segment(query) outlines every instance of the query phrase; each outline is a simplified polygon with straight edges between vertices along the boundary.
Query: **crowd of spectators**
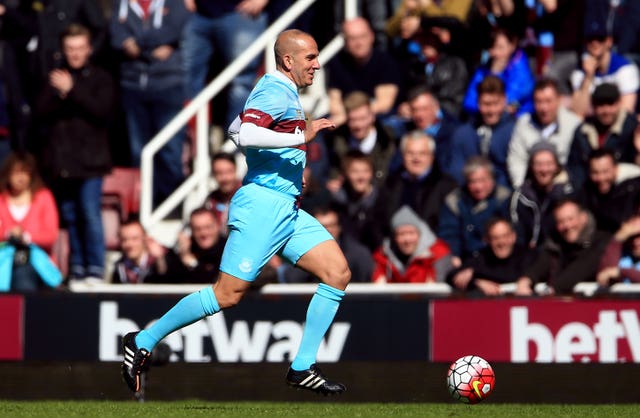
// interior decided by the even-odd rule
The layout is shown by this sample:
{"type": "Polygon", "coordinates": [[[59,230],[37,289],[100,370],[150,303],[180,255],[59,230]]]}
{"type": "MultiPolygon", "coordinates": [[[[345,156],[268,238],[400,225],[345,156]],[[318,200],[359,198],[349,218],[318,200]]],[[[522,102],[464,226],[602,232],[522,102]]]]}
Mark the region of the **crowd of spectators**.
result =
{"type": "MultiPolygon", "coordinates": [[[[577,282],[591,281],[604,288],[615,282],[639,281],[640,138],[639,117],[640,7],[631,1],[581,0],[374,0],[359,2],[359,18],[342,19],[343,1],[335,1],[333,9],[315,5],[292,25],[312,33],[321,44],[339,31],[345,40],[343,50],[324,63],[329,117],[337,127],[310,143],[302,205],[328,229],[344,251],[357,283],[446,282],[456,291],[498,296],[507,282],[518,295],[531,295],[537,283],[546,283],[547,293],[570,293],[577,282]],[[331,9],[334,25],[325,21],[331,9]]],[[[6,164],[0,179],[0,230],[11,252],[0,250],[0,267],[26,277],[23,285],[0,282],[0,290],[30,290],[61,285],[47,263],[58,231],[58,223],[69,232],[68,280],[104,279],[106,269],[114,273],[107,280],[118,283],[206,283],[215,278],[226,236],[228,202],[240,185],[236,154],[216,153],[211,157],[214,189],[188,219],[173,248],[164,248],[147,236],[140,222],[128,220],[119,227],[121,257],[112,268],[104,269],[105,248],[99,204],[103,178],[114,165],[139,166],[141,148],[205,86],[206,80],[238,57],[293,0],[192,0],[32,1],[0,0],[0,157],[6,164]],[[35,262],[19,262],[26,252],[35,262]]],[[[183,128],[155,157],[154,206],[162,202],[183,180],[188,170],[184,149],[191,132],[183,128]]],[[[241,109],[262,65],[257,58],[228,86],[222,106],[212,108],[212,120],[225,128],[241,109]]],[[[283,263],[275,255],[262,273],[259,282],[312,282],[316,279],[283,263]]]]}

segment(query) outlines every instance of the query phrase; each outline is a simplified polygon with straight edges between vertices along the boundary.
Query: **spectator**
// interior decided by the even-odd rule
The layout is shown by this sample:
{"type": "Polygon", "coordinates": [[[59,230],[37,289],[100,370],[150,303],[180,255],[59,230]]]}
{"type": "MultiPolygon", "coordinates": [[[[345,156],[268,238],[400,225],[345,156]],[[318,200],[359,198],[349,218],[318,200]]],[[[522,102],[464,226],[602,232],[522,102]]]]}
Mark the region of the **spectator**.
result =
{"type": "Polygon", "coordinates": [[[438,229],[440,207],[446,195],[456,187],[455,180],[441,171],[438,165],[433,164],[437,148],[434,139],[422,131],[412,131],[402,137],[400,148],[403,164],[402,169],[390,175],[385,184],[381,189],[375,208],[374,217],[377,223],[377,233],[376,246],[381,244],[381,237],[392,235],[389,229],[391,218],[395,212],[405,205],[413,209],[418,215],[434,231],[438,229]]]}
{"type": "Polygon", "coordinates": [[[556,202],[574,196],[574,191],[567,174],[558,161],[557,153],[553,144],[543,141],[535,144],[530,151],[531,156],[525,181],[512,195],[510,205],[510,218],[516,230],[519,242],[530,248],[535,248],[542,244],[553,230],[555,226],[552,210],[556,202]]]}
{"type": "MultiPolygon", "coordinates": [[[[187,81],[187,99],[193,98],[203,89],[210,69],[209,64],[214,54],[220,57],[220,66],[224,68],[240,56],[266,30],[268,18],[265,8],[269,0],[223,0],[219,1],[197,0],[186,0],[187,9],[193,12],[184,31],[182,45],[187,81]]],[[[261,61],[258,55],[231,81],[226,101],[226,114],[224,118],[224,126],[228,127],[243,110],[247,98],[255,82],[261,61]]]]}
{"type": "Polygon", "coordinates": [[[391,223],[392,236],[385,238],[381,246],[374,254],[375,267],[372,278],[373,283],[419,283],[444,282],[446,275],[451,268],[451,256],[447,244],[436,236],[423,220],[408,206],[403,206],[392,216],[391,223]]]}
{"type": "Polygon", "coordinates": [[[188,231],[183,231],[179,234],[175,250],[166,253],[167,272],[165,280],[172,283],[205,283],[210,284],[215,281],[218,275],[222,253],[226,239],[220,232],[220,227],[213,213],[205,208],[198,208],[193,211],[190,216],[188,231]]]}
{"type": "Polygon", "coordinates": [[[475,0],[474,5],[471,10],[467,20],[468,28],[467,39],[465,39],[467,45],[465,59],[470,67],[475,67],[487,53],[483,49],[490,45],[490,41],[491,33],[497,28],[505,28],[516,35],[521,39],[524,32],[523,24],[525,15],[524,11],[525,7],[524,2],[511,0],[502,0],[498,1],[488,0],[475,0]]]}
{"type": "Polygon", "coordinates": [[[548,5],[535,22],[537,35],[536,56],[536,76],[543,76],[557,80],[560,94],[563,98],[563,103],[569,107],[571,99],[571,74],[580,64],[579,59],[584,43],[583,37],[584,29],[585,10],[593,6],[582,0],[561,0],[559,1],[544,1],[548,5]]]}
{"type": "Polygon", "coordinates": [[[375,181],[381,184],[385,181],[391,161],[396,149],[393,133],[382,125],[376,117],[369,96],[365,93],[357,91],[349,94],[345,97],[344,106],[347,117],[346,123],[328,135],[327,140],[330,153],[329,157],[331,169],[330,178],[339,182],[341,164],[344,157],[350,150],[357,150],[370,156],[374,165],[375,181]]]}
{"type": "Polygon", "coordinates": [[[606,82],[614,84],[619,88],[621,95],[621,107],[631,113],[635,112],[638,89],[640,85],[640,79],[636,65],[620,55],[612,51],[613,39],[605,26],[605,22],[597,20],[585,23],[585,31],[586,51],[582,58],[581,68],[574,70],[571,76],[571,81],[573,90],[572,103],[572,109],[578,114],[584,116],[591,114],[590,103],[590,97],[595,87],[606,82]]]}
{"type": "MultiPolygon", "coordinates": [[[[143,0],[114,0],[114,10],[110,23],[111,45],[120,55],[120,83],[122,90],[122,104],[127,124],[131,159],[133,167],[139,167],[143,147],[166,125],[180,112],[184,103],[184,79],[182,53],[180,46],[180,37],[189,16],[184,6],[184,0],[164,0],[161,4],[143,0]]],[[[182,153],[185,134],[184,129],[180,129],[157,153],[154,164],[153,199],[155,205],[162,203],[183,181],[182,153]]]]}
{"type": "Polygon", "coordinates": [[[204,207],[213,212],[221,229],[221,233],[226,236],[228,234],[227,227],[228,212],[230,201],[237,190],[241,187],[242,183],[237,174],[237,165],[234,155],[224,152],[220,152],[213,155],[211,160],[212,168],[212,175],[217,187],[211,192],[207,198],[204,207]]]}
{"type": "Polygon", "coordinates": [[[534,112],[520,116],[517,120],[509,146],[507,158],[507,166],[513,187],[519,187],[524,180],[529,159],[529,148],[539,141],[548,141],[555,145],[560,163],[566,165],[574,133],[581,121],[577,115],[561,106],[557,81],[545,78],[536,81],[533,94],[534,100],[534,112]]]}
{"type": "MultiPolygon", "coordinates": [[[[392,16],[386,21],[385,31],[388,37],[391,38],[392,43],[398,44],[409,40],[415,36],[421,29],[421,18],[426,15],[425,5],[429,1],[421,0],[402,0],[396,8],[392,16]]],[[[391,45],[396,47],[399,45],[391,45]]]]}
{"type": "Polygon", "coordinates": [[[114,266],[111,282],[116,283],[138,284],[143,283],[153,283],[162,281],[162,276],[167,270],[164,255],[164,249],[157,243],[148,237],[143,227],[139,221],[132,220],[124,223],[120,226],[119,231],[120,246],[122,255],[116,262],[114,266]]]}
{"type": "Polygon", "coordinates": [[[610,240],[600,261],[599,271],[596,279],[599,285],[605,288],[616,283],[636,283],[640,282],[640,217],[635,216],[622,223],[620,228],[610,240]]]}
{"type": "Polygon", "coordinates": [[[49,73],[53,70],[64,66],[65,57],[59,41],[60,37],[70,24],[79,24],[89,29],[92,41],[91,47],[94,52],[93,59],[97,59],[102,64],[107,64],[106,60],[99,59],[105,57],[106,47],[107,23],[102,8],[99,3],[94,0],[47,0],[46,2],[36,1],[2,1],[6,6],[11,35],[16,37],[15,51],[21,64],[21,69],[25,75],[24,91],[29,103],[33,103],[41,88],[47,84],[49,73]]]}
{"type": "Polygon", "coordinates": [[[596,225],[592,215],[577,202],[568,199],[559,201],[553,211],[556,226],[553,234],[544,244],[534,262],[526,268],[523,275],[518,279],[516,294],[521,295],[532,295],[535,283],[547,282],[550,294],[564,294],[571,293],[575,285],[580,282],[591,282],[595,280],[599,263],[611,235],[596,229],[596,225]]]}
{"type": "Polygon", "coordinates": [[[462,103],[468,83],[468,74],[465,62],[460,57],[447,54],[440,38],[434,33],[430,31],[421,31],[414,37],[420,49],[420,54],[413,54],[407,64],[408,86],[424,85],[437,97],[441,107],[454,116],[459,117],[462,109],[462,103]]]}
{"type": "Polygon", "coordinates": [[[0,291],[34,291],[41,288],[43,282],[52,287],[58,286],[62,280],[61,274],[50,259],[59,230],[58,214],[53,196],[43,183],[38,172],[35,159],[32,155],[23,153],[11,153],[4,162],[0,171],[0,240],[5,241],[0,257],[0,276],[4,276],[0,281],[0,291]]]}
{"type": "Polygon", "coordinates": [[[488,76],[477,85],[478,93],[478,113],[472,117],[469,121],[455,130],[452,135],[451,142],[452,150],[450,163],[444,170],[457,180],[460,185],[464,183],[463,168],[466,161],[473,156],[481,155],[489,159],[494,166],[497,183],[510,188],[510,184],[506,162],[508,149],[515,123],[515,118],[506,111],[506,103],[504,85],[500,78],[493,76],[488,76]]]}
{"type": "Polygon", "coordinates": [[[454,264],[457,267],[468,258],[476,255],[486,244],[483,239],[485,235],[485,226],[490,218],[497,216],[507,216],[510,193],[508,188],[496,184],[492,163],[484,157],[478,156],[469,159],[465,164],[463,171],[465,180],[465,184],[451,191],[445,198],[440,212],[438,235],[450,246],[454,264]]]}
{"type": "MultiPolygon", "coordinates": [[[[627,1],[614,3],[601,0],[600,3],[604,6],[608,6],[607,14],[607,18],[613,20],[613,26],[614,42],[617,53],[623,55],[632,61],[638,66],[640,65],[640,3],[631,1],[627,1]]],[[[601,10],[595,10],[597,14],[601,10]]]]}
{"type": "MultiPolygon", "coordinates": [[[[369,23],[374,33],[376,49],[386,50],[388,45],[385,29],[386,21],[390,14],[390,3],[385,0],[363,0],[356,2],[357,12],[357,16],[363,16],[369,23]]],[[[340,31],[339,23],[345,20],[345,0],[338,0],[333,2],[334,24],[334,33],[340,31]]]]}
{"type": "Polygon", "coordinates": [[[408,132],[415,130],[420,130],[430,136],[435,140],[437,149],[436,161],[442,171],[450,165],[451,156],[453,152],[451,145],[451,137],[458,124],[457,119],[445,110],[441,108],[438,100],[435,95],[423,86],[417,86],[409,91],[408,96],[408,103],[410,115],[410,121],[400,129],[400,137],[408,132]]]}
{"type": "Polygon", "coordinates": [[[618,163],[612,151],[602,148],[593,151],[589,158],[589,177],[584,186],[580,189],[579,198],[586,208],[594,215],[598,228],[613,233],[618,230],[623,221],[635,214],[640,206],[640,167],[627,163],[618,163]]]}
{"type": "Polygon", "coordinates": [[[70,278],[77,279],[86,277],[103,279],[105,245],[101,217],[101,197],[103,177],[112,168],[108,135],[108,126],[114,103],[114,84],[108,73],[88,62],[92,51],[89,30],[79,25],[73,24],[66,29],[61,38],[65,61],[64,68],[53,70],[49,75],[49,83],[40,94],[36,110],[36,114],[44,128],[42,152],[43,163],[53,188],[62,218],[69,232],[70,254],[70,278]]]}
{"type": "Polygon", "coordinates": [[[524,51],[518,49],[518,38],[503,28],[497,28],[492,32],[488,62],[478,67],[472,77],[467,89],[463,104],[464,111],[471,116],[478,112],[478,101],[477,86],[487,75],[494,75],[502,79],[505,85],[505,93],[507,104],[506,108],[509,113],[519,115],[533,111],[532,95],[534,84],[534,78],[529,66],[528,59],[524,51]]]}
{"type": "Polygon", "coordinates": [[[380,192],[379,186],[374,180],[374,167],[371,157],[357,150],[347,151],[342,161],[342,171],[344,178],[341,188],[332,193],[332,199],[340,216],[340,222],[345,233],[353,237],[359,242],[367,247],[372,253],[375,249],[376,237],[375,227],[377,223],[374,214],[375,204],[380,192]]]}
{"type": "Polygon", "coordinates": [[[503,294],[501,284],[515,283],[526,267],[531,264],[535,256],[535,252],[517,243],[517,236],[514,227],[507,219],[498,217],[490,220],[485,227],[487,246],[481,250],[477,256],[471,258],[449,274],[447,280],[456,289],[471,295],[496,296],[503,294]]]}
{"type": "Polygon", "coordinates": [[[619,90],[615,84],[603,83],[596,87],[591,97],[592,106],[594,111],[593,115],[589,116],[576,130],[568,158],[567,169],[575,189],[581,188],[587,177],[588,161],[590,153],[595,149],[604,148],[612,150],[617,161],[634,163],[638,155],[638,151],[634,144],[634,134],[638,124],[636,117],[622,108],[619,90]]]}
{"type": "Polygon", "coordinates": [[[338,126],[346,122],[346,113],[343,103],[343,98],[353,91],[362,91],[372,97],[372,109],[377,117],[383,117],[390,114],[396,105],[401,82],[399,70],[392,57],[385,52],[374,47],[374,34],[367,20],[361,17],[357,17],[344,22],[342,30],[345,42],[344,49],[328,63],[328,87],[330,119],[338,126]]]}
{"type": "MultiPolygon", "coordinates": [[[[344,254],[348,264],[352,272],[353,282],[369,282],[373,272],[373,260],[370,251],[362,244],[349,234],[344,232],[337,209],[331,206],[314,208],[312,214],[337,242],[344,254]]],[[[317,283],[318,279],[309,273],[300,269],[297,269],[289,264],[283,264],[282,270],[279,274],[281,282],[290,283],[317,283]]]]}

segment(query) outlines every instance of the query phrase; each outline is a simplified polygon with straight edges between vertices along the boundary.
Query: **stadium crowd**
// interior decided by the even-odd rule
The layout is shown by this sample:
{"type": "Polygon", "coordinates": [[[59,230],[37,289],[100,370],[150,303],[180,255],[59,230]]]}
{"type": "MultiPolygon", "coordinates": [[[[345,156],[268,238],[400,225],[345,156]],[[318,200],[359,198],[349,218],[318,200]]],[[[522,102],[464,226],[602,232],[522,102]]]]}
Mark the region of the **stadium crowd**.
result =
{"type": "MultiPolygon", "coordinates": [[[[323,64],[330,118],[337,127],[309,144],[301,207],[316,217],[339,243],[351,267],[354,282],[391,283],[448,282],[455,291],[489,296],[502,294],[502,284],[513,283],[517,295],[531,295],[536,284],[547,283],[547,293],[570,294],[577,282],[597,282],[603,289],[616,282],[640,282],[640,129],[639,124],[640,2],[620,0],[373,0],[360,3],[360,17],[341,21],[342,0],[332,8],[319,1],[292,25],[309,32],[322,44],[341,31],[345,41],[342,51],[323,64]]],[[[105,236],[101,219],[103,183],[114,166],[139,167],[141,148],[217,73],[241,53],[294,0],[77,0],[0,0],[0,235],[0,277],[0,291],[30,291],[78,280],[123,283],[208,283],[216,277],[226,237],[227,207],[239,185],[237,155],[216,150],[211,157],[214,190],[190,216],[174,248],[164,248],[149,238],[136,218],[122,219],[118,229],[120,259],[105,269],[105,236]],[[60,227],[68,233],[69,256],[63,267],[54,255],[60,227]]],[[[155,158],[154,204],[160,204],[189,173],[191,126],[174,136],[155,158]]],[[[212,121],[224,128],[237,115],[262,68],[259,60],[250,64],[212,108],[212,121]]],[[[315,278],[273,257],[257,284],[315,282],[315,278]]]]}

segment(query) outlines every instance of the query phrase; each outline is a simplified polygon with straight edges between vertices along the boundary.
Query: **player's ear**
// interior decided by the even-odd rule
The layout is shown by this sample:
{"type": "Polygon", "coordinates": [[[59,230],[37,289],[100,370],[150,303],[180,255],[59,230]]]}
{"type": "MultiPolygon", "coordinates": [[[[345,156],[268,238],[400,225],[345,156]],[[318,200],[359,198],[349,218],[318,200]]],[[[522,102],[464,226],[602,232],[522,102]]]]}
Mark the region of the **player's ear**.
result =
{"type": "Polygon", "coordinates": [[[283,60],[284,66],[286,70],[291,70],[292,66],[292,63],[293,59],[292,55],[287,54],[283,56],[283,60]]]}

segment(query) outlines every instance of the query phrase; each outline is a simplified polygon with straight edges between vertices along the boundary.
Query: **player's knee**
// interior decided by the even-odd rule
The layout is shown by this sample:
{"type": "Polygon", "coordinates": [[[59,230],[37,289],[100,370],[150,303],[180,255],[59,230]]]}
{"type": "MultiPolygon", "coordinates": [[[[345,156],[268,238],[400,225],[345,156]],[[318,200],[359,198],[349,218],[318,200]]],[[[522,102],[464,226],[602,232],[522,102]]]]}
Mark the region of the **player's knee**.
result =
{"type": "Polygon", "coordinates": [[[219,306],[221,310],[230,308],[236,306],[241,300],[245,292],[233,291],[227,291],[223,290],[223,291],[216,292],[216,298],[219,306]]]}
{"type": "Polygon", "coordinates": [[[345,265],[334,268],[327,276],[325,283],[333,287],[343,290],[346,288],[351,278],[351,272],[347,264],[343,264],[345,265]]]}

